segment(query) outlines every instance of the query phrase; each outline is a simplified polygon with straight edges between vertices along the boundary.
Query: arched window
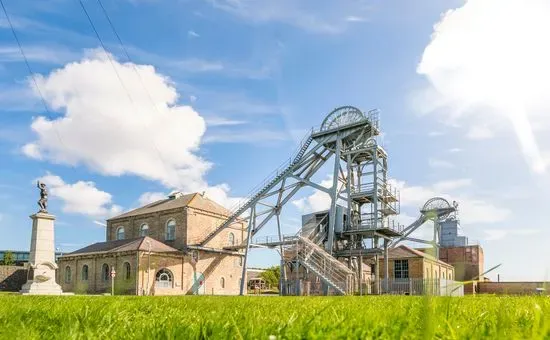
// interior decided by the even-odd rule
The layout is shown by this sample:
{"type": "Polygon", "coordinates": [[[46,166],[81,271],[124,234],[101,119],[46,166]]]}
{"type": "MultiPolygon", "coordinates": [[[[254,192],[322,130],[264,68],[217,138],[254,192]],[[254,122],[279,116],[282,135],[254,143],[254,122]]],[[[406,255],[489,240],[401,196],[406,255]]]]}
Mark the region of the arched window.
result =
{"type": "Polygon", "coordinates": [[[65,271],[65,283],[70,283],[71,281],[71,270],[70,266],[66,266],[65,271]]]}
{"type": "Polygon", "coordinates": [[[149,228],[148,224],[145,223],[141,225],[140,230],[140,235],[141,237],[148,236],[149,234],[149,228]]]}
{"type": "Polygon", "coordinates": [[[234,244],[235,246],[235,237],[233,233],[231,231],[228,236],[229,245],[233,246],[234,244]]]}
{"type": "Polygon", "coordinates": [[[119,226],[116,231],[116,239],[119,240],[123,240],[125,237],[125,230],[123,226],[119,226]]]}
{"type": "Polygon", "coordinates": [[[166,240],[175,240],[176,222],[174,219],[171,219],[167,221],[166,226],[166,240]]]}
{"type": "Polygon", "coordinates": [[[243,258],[241,255],[239,258],[239,266],[242,266],[243,264],[243,258]]]}
{"type": "Polygon", "coordinates": [[[107,264],[103,264],[102,267],[102,277],[103,281],[108,281],[110,276],[110,272],[109,267],[107,264]]]}
{"type": "Polygon", "coordinates": [[[222,289],[225,288],[225,279],[226,278],[222,277],[221,276],[220,283],[222,289]]]}
{"type": "Polygon", "coordinates": [[[81,280],[83,281],[87,281],[88,279],[88,265],[84,265],[82,268],[81,276],[81,280]]]}
{"type": "Polygon", "coordinates": [[[155,283],[156,287],[163,288],[170,288],[172,287],[173,277],[171,272],[167,269],[163,268],[164,269],[159,270],[156,275],[156,281],[155,283]]]}
{"type": "Polygon", "coordinates": [[[131,268],[130,263],[126,262],[123,265],[124,274],[124,278],[125,280],[129,280],[131,277],[131,268]]]}

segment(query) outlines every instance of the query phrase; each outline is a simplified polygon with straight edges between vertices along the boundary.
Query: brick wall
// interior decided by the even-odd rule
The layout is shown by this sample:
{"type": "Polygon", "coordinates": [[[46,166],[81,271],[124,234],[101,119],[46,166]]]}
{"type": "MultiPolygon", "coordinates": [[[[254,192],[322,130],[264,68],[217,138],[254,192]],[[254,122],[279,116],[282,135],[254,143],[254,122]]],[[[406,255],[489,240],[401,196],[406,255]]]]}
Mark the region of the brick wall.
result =
{"type": "MultiPolygon", "coordinates": [[[[422,279],[432,279],[436,278],[443,279],[454,279],[454,270],[452,266],[441,264],[440,262],[420,257],[414,257],[410,258],[403,258],[400,260],[408,260],[408,266],[409,278],[422,279]]],[[[389,275],[390,279],[394,279],[394,263],[395,259],[389,259],[389,275]]],[[[385,275],[384,270],[384,260],[381,258],[379,268],[380,278],[383,279],[385,275]]]]}
{"type": "Polygon", "coordinates": [[[441,261],[451,264],[455,269],[456,281],[467,281],[477,277],[483,273],[484,263],[484,258],[483,249],[478,245],[472,245],[474,246],[440,248],[439,256],[441,261]]]}
{"type": "Polygon", "coordinates": [[[149,227],[148,232],[148,236],[165,243],[177,249],[181,249],[185,246],[187,237],[186,218],[186,208],[178,208],[154,213],[113,220],[108,221],[107,229],[106,233],[107,241],[116,240],[116,232],[119,227],[124,227],[125,233],[125,239],[128,239],[140,237],[141,226],[146,223],[149,227]],[[166,240],[166,225],[172,218],[176,223],[175,240],[166,240]]]}
{"type": "Polygon", "coordinates": [[[6,266],[0,265],[0,291],[19,291],[24,283],[26,283],[28,270],[24,267],[20,266],[6,266]]]}
{"type": "Polygon", "coordinates": [[[550,282],[477,282],[477,293],[482,294],[502,294],[525,295],[532,295],[537,293],[537,288],[546,288],[544,294],[546,295],[550,294],[550,282]]]}

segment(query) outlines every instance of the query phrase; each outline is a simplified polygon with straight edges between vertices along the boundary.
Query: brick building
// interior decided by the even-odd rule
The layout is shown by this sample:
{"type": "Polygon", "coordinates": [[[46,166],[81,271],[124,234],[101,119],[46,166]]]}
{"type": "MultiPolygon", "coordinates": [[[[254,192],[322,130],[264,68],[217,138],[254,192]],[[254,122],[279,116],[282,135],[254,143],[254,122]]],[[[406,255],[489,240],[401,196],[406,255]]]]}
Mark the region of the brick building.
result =
{"type": "Polygon", "coordinates": [[[65,292],[98,293],[110,292],[111,286],[110,274],[113,269],[117,272],[114,281],[116,294],[141,294],[170,295],[200,294],[237,295],[239,291],[243,260],[243,253],[224,250],[223,247],[237,244],[245,238],[246,222],[238,220],[229,228],[223,230],[203,247],[197,245],[212,231],[226,219],[229,213],[226,209],[202,195],[197,193],[185,195],[177,193],[167,198],[144,206],[107,220],[106,233],[106,242],[99,242],[65,255],[59,258],[58,281],[65,292]]]}
{"type": "Polygon", "coordinates": [[[478,245],[466,245],[468,246],[450,247],[443,247],[439,249],[439,259],[454,266],[456,275],[456,281],[469,281],[474,279],[478,279],[484,270],[484,256],[483,249],[478,245]]]}
{"type": "MultiPolygon", "coordinates": [[[[400,244],[399,246],[389,249],[389,279],[426,279],[455,280],[455,270],[453,266],[426,253],[400,244]]],[[[381,255],[379,262],[380,278],[385,279],[384,266],[384,259],[381,255]]]]}

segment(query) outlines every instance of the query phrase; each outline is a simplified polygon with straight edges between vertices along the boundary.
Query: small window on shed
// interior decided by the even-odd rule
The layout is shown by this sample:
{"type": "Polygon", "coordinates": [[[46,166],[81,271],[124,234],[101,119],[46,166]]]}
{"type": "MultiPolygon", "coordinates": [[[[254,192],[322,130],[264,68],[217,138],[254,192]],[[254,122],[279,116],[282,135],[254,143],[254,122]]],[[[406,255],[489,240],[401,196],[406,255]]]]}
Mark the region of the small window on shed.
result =
{"type": "Polygon", "coordinates": [[[225,279],[226,278],[222,277],[221,276],[220,283],[222,289],[225,288],[225,279]]]}

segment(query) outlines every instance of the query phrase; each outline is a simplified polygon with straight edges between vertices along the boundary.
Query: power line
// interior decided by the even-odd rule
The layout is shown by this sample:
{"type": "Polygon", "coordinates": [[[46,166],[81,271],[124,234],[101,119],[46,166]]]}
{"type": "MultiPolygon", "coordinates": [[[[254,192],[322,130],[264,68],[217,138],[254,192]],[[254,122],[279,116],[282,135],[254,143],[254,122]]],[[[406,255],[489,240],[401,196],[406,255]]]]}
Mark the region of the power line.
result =
{"type": "MultiPolygon", "coordinates": [[[[39,87],[29,62],[27,58],[21,43],[17,35],[14,27],[8,14],[4,4],[3,0],[0,0],[0,4],[10,27],[13,35],[16,41],[29,73],[31,78],[38,93],[41,99],[41,101],[49,118],[53,121],[53,116],[50,111],[47,104],[42,92],[39,87]]],[[[55,133],[58,139],[63,146],[65,146],[57,130],[55,124],[52,124],[55,133]]]]}
{"type": "MultiPolygon", "coordinates": [[[[123,89],[131,102],[132,106],[137,107],[117,70],[112,58],[108,52],[100,36],[92,19],[81,0],[78,0],[95,34],[115,73],[123,89]]],[[[135,65],[132,61],[120,37],[116,31],[106,11],[101,2],[99,3],[109,23],[111,28],[115,34],[124,51],[126,56],[130,62],[134,71],[137,75],[155,110],[160,114],[149,92],[145,86],[142,78],[135,65]]],[[[154,148],[155,148],[157,155],[162,164],[167,175],[169,174],[167,165],[158,148],[154,139],[150,137],[154,148]]],[[[180,178],[176,171],[176,179],[182,187],[180,178]]]]}

